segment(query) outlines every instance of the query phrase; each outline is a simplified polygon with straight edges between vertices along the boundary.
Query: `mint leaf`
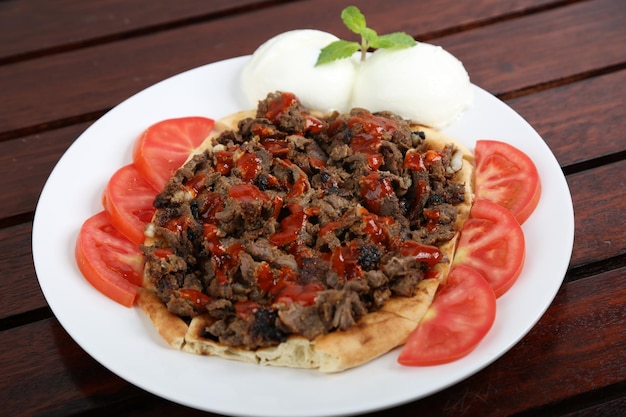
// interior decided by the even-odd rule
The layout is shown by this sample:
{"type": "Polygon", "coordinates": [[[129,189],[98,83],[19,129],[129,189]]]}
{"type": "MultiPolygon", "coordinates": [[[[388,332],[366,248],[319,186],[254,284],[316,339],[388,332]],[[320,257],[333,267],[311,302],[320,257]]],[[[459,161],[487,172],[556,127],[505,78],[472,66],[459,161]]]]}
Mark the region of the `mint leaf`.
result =
{"type": "Polygon", "coordinates": [[[375,40],[369,41],[370,47],[377,49],[384,48],[402,48],[414,46],[417,43],[414,38],[403,32],[396,32],[394,33],[378,36],[375,40]]]}
{"type": "Polygon", "coordinates": [[[362,34],[362,32],[366,27],[366,21],[364,16],[357,7],[353,6],[348,6],[342,11],[341,16],[342,20],[348,29],[352,31],[357,34],[362,34]]]}
{"type": "Polygon", "coordinates": [[[351,56],[360,49],[360,44],[356,42],[351,42],[342,40],[338,40],[331,43],[322,49],[319,55],[315,66],[341,59],[347,58],[351,56]]]}
{"type": "Polygon", "coordinates": [[[356,6],[348,6],[342,10],[341,15],[342,20],[346,27],[353,32],[361,36],[361,43],[341,40],[335,41],[320,50],[316,66],[333,61],[350,57],[357,51],[361,50],[361,60],[364,61],[370,48],[376,49],[387,48],[403,48],[415,46],[417,42],[409,35],[403,32],[395,32],[390,34],[380,35],[373,29],[367,27],[365,17],[356,6]]]}
{"type": "Polygon", "coordinates": [[[377,33],[372,29],[365,27],[367,28],[364,28],[361,34],[363,39],[371,46],[372,46],[372,44],[376,42],[379,37],[377,33]]]}

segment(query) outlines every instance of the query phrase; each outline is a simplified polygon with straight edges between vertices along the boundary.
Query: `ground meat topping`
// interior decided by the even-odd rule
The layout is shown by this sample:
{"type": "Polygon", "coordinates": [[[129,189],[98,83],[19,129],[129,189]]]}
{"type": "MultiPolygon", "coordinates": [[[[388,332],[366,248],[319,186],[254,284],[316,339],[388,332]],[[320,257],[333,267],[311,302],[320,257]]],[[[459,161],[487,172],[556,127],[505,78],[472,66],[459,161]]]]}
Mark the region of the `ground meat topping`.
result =
{"type": "Polygon", "coordinates": [[[237,130],[224,132],[214,139],[213,148],[195,156],[178,171],[155,200],[156,214],[150,227],[157,243],[153,246],[145,246],[147,277],[171,312],[186,318],[205,312],[215,321],[205,329],[205,335],[226,345],[255,349],[280,343],[293,333],[312,339],[330,331],[347,329],[369,312],[379,309],[390,296],[412,296],[417,284],[442,257],[437,245],[450,239],[455,233],[456,206],[464,200],[464,186],[451,180],[454,171],[450,166],[454,149],[449,146],[440,151],[428,150],[424,132],[411,130],[409,122],[389,112],[372,113],[362,108],[320,119],[304,108],[293,94],[276,92],[260,102],[255,117],[239,121],[237,130]]]}

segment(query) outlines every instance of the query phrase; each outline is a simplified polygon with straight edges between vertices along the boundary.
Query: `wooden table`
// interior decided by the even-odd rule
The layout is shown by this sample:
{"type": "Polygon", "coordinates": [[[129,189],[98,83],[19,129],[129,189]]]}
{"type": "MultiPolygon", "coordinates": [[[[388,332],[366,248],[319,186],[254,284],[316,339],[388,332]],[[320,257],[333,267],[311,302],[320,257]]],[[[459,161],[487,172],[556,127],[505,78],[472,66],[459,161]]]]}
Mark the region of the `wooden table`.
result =
{"type": "MultiPolygon", "coordinates": [[[[535,127],[558,159],[571,191],[575,213],[575,239],[571,261],[563,285],[543,318],[517,345],[491,365],[471,377],[430,397],[371,415],[384,416],[626,416],[626,106],[626,3],[620,0],[521,0],[517,1],[395,0],[380,2],[369,0],[357,4],[378,32],[406,31],[417,39],[441,45],[463,61],[473,81],[507,103],[535,127]]],[[[174,2],[147,0],[112,0],[88,2],[75,0],[8,0],[0,3],[0,261],[0,415],[158,416],[207,414],[166,401],[136,388],[98,364],[69,337],[49,309],[38,284],[31,253],[32,219],[40,192],[54,165],[77,137],[108,110],[140,90],[181,71],[231,57],[252,53],[259,44],[277,33],[296,28],[313,27],[350,38],[339,18],[340,10],[353,2],[330,0],[274,1],[250,0],[181,0],[174,2]]],[[[560,236],[545,236],[557,245],[560,236]]]]}

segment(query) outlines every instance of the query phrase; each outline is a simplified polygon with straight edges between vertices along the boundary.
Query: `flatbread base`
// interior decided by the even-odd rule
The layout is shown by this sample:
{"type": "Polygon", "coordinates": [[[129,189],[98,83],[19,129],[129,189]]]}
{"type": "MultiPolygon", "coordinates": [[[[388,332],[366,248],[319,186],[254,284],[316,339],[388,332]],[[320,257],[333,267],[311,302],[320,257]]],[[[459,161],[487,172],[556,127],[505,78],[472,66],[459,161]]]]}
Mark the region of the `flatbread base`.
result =
{"type": "MultiPolygon", "coordinates": [[[[345,331],[337,331],[320,336],[312,341],[300,336],[292,336],[285,342],[275,347],[250,350],[226,346],[203,336],[205,327],[211,324],[211,318],[206,315],[194,317],[189,324],[169,311],[161,301],[149,288],[140,290],[137,303],[148,316],[166,342],[176,349],[195,354],[216,356],[228,359],[258,364],[313,369],[328,373],[342,371],[368,362],[405,343],[408,337],[419,324],[431,304],[439,285],[445,283],[454,254],[459,233],[452,239],[439,247],[446,258],[435,267],[437,277],[421,281],[415,295],[411,297],[394,297],[388,300],[379,311],[367,314],[353,327],[345,331]]],[[[447,144],[454,144],[462,153],[462,169],[456,173],[455,181],[465,184],[465,202],[458,206],[457,229],[459,230],[468,217],[474,197],[473,187],[474,156],[468,149],[457,141],[436,130],[420,125],[412,125],[413,130],[422,130],[433,149],[441,149],[447,144]]],[[[236,129],[238,120],[254,116],[255,111],[249,110],[232,114],[216,122],[215,129],[202,145],[193,152],[189,159],[195,154],[212,150],[211,140],[225,130],[236,129]]]]}

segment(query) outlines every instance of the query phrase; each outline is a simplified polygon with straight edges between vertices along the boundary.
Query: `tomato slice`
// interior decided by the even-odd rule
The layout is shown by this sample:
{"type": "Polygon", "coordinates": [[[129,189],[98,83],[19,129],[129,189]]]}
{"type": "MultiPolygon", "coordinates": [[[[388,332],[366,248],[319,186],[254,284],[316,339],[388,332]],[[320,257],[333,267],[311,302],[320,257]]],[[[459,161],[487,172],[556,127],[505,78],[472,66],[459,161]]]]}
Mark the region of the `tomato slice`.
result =
{"type": "Polygon", "coordinates": [[[75,250],[75,255],[78,267],[85,278],[99,291],[116,302],[128,307],[133,305],[137,293],[137,289],[141,284],[141,279],[143,271],[144,258],[138,247],[115,229],[111,223],[106,212],[102,211],[86,220],[81,227],[77,240],[75,250]]]}
{"type": "Polygon", "coordinates": [[[520,225],[510,212],[501,206],[486,200],[476,200],[471,208],[470,217],[464,224],[461,230],[454,257],[453,265],[466,265],[478,271],[489,283],[498,297],[505,293],[513,284],[521,273],[525,259],[525,238],[520,225]]]}
{"type": "Polygon", "coordinates": [[[511,211],[520,224],[524,223],[535,209],[538,204],[541,193],[541,183],[535,164],[525,153],[513,146],[503,142],[491,140],[480,140],[476,142],[475,153],[476,160],[475,181],[475,189],[476,199],[485,199],[501,205],[511,211]]]}
{"type": "Polygon", "coordinates": [[[398,362],[403,365],[418,366],[427,366],[447,363],[458,359],[466,355],[474,349],[489,331],[495,320],[496,310],[496,298],[494,292],[481,274],[471,268],[464,266],[457,266],[452,269],[445,284],[439,289],[433,302],[417,328],[409,337],[398,358],[398,362]]]}
{"type": "Polygon", "coordinates": [[[157,192],[143,177],[132,163],[117,170],[110,179],[105,190],[103,201],[104,208],[109,214],[112,225],[125,236],[134,243],[139,244],[143,243],[145,225],[150,222],[156,210],[152,205],[157,192]]]}
{"type": "Polygon", "coordinates": [[[139,171],[150,184],[157,190],[162,190],[167,181],[172,177],[174,173],[186,160],[192,151],[200,145],[213,129],[214,120],[202,117],[184,117],[182,118],[168,119],[158,122],[147,128],[141,136],[136,140],[133,150],[133,161],[139,171]]]}

